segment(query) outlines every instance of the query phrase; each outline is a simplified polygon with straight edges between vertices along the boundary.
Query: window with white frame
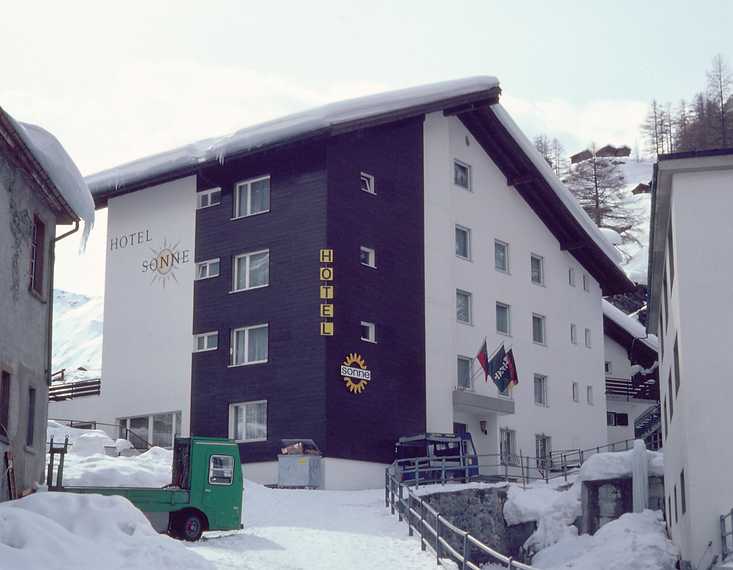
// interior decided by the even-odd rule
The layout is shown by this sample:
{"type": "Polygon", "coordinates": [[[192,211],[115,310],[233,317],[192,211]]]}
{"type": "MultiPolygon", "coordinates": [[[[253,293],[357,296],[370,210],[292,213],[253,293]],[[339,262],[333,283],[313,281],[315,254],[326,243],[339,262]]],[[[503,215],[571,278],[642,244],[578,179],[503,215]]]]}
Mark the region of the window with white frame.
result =
{"type": "Polygon", "coordinates": [[[471,168],[469,165],[457,160],[454,160],[454,183],[455,185],[470,191],[471,189],[471,168]]]}
{"type": "Polygon", "coordinates": [[[589,328],[585,328],[585,346],[589,348],[591,347],[591,331],[589,328]]]}
{"type": "Polygon", "coordinates": [[[268,336],[269,328],[268,324],[261,324],[232,330],[231,339],[231,365],[234,366],[264,363],[268,361],[268,336]]]}
{"type": "Polygon", "coordinates": [[[150,445],[167,448],[173,448],[174,439],[181,434],[181,420],[182,416],[180,411],[141,416],[118,418],[118,438],[130,440],[134,448],[146,450],[150,445]]]}
{"type": "Polygon", "coordinates": [[[579,402],[579,383],[577,382],[572,382],[572,400],[575,402],[579,402]]]}
{"type": "Polygon", "coordinates": [[[519,458],[517,457],[516,446],[516,431],[502,427],[500,430],[500,454],[502,465],[514,465],[518,464],[519,458]]]}
{"type": "Polygon", "coordinates": [[[219,276],[220,272],[220,258],[212,259],[196,263],[196,279],[200,280],[219,276]]]}
{"type": "Polygon", "coordinates": [[[578,343],[577,334],[577,328],[576,324],[572,323],[570,325],[570,339],[572,344],[576,344],[578,343]]]}
{"type": "Polygon", "coordinates": [[[269,284],[269,250],[264,250],[255,252],[238,255],[234,257],[233,266],[233,292],[241,291],[268,286],[269,284]]]}
{"type": "Polygon", "coordinates": [[[237,183],[235,187],[234,206],[234,218],[240,218],[270,211],[270,175],[261,177],[237,183]]]}
{"type": "Polygon", "coordinates": [[[360,264],[372,268],[376,268],[375,253],[375,249],[364,246],[360,246],[360,264]]]}
{"type": "Polygon", "coordinates": [[[552,461],[551,455],[552,451],[551,441],[551,437],[544,434],[536,434],[536,458],[539,464],[545,465],[544,464],[552,461]]]}
{"type": "Polygon", "coordinates": [[[218,349],[218,332],[214,331],[214,332],[203,333],[194,335],[194,341],[193,352],[200,352],[214,350],[218,349]]]}
{"type": "Polygon", "coordinates": [[[548,406],[548,397],[547,376],[539,374],[534,374],[534,401],[536,405],[544,406],[548,406]]]}
{"type": "Polygon", "coordinates": [[[216,187],[197,193],[197,209],[201,209],[220,204],[221,202],[221,187],[216,187]]]}
{"type": "Polygon", "coordinates": [[[375,187],[375,181],[374,176],[361,171],[360,176],[360,187],[362,191],[372,194],[376,194],[375,187]]]}
{"type": "Polygon", "coordinates": [[[510,305],[498,302],[496,304],[496,328],[497,332],[508,335],[511,335],[510,305]]]}
{"type": "Polygon", "coordinates": [[[471,323],[472,295],[468,292],[460,290],[456,290],[456,318],[458,322],[469,324],[471,323]]]}
{"type": "Polygon", "coordinates": [[[535,254],[531,254],[531,281],[536,284],[543,285],[544,283],[544,262],[543,257],[535,254]]]}
{"type": "Polygon", "coordinates": [[[587,274],[583,274],[583,287],[584,291],[588,292],[590,289],[590,280],[587,274]]]}
{"type": "Polygon", "coordinates": [[[570,286],[575,287],[576,283],[576,279],[575,270],[573,267],[569,267],[568,272],[568,281],[570,286]]]}
{"type": "Polygon", "coordinates": [[[360,328],[361,340],[369,342],[376,343],[376,330],[375,323],[365,321],[361,321],[360,328]]]}
{"type": "Polygon", "coordinates": [[[238,442],[254,442],[267,440],[267,400],[261,400],[255,401],[230,404],[229,413],[229,419],[230,427],[228,436],[238,442]]]}
{"type": "Polygon", "coordinates": [[[612,362],[610,361],[605,361],[604,364],[604,369],[606,374],[608,375],[612,373],[612,362]]]}
{"type": "Polygon", "coordinates": [[[457,225],[455,227],[455,246],[456,256],[470,260],[471,256],[471,234],[470,229],[457,225]]]}
{"type": "Polygon", "coordinates": [[[593,400],[593,387],[590,385],[588,385],[586,390],[587,402],[589,405],[593,405],[594,401],[593,400]]]}
{"type": "Polygon", "coordinates": [[[545,317],[537,314],[532,314],[532,334],[533,342],[544,345],[546,342],[545,317]]]}
{"type": "Polygon", "coordinates": [[[495,264],[495,269],[507,273],[509,272],[509,244],[499,240],[495,240],[494,244],[495,264]]]}
{"type": "Polygon", "coordinates": [[[468,357],[458,356],[457,359],[457,388],[465,390],[470,390],[472,386],[473,364],[473,359],[468,357]]]}

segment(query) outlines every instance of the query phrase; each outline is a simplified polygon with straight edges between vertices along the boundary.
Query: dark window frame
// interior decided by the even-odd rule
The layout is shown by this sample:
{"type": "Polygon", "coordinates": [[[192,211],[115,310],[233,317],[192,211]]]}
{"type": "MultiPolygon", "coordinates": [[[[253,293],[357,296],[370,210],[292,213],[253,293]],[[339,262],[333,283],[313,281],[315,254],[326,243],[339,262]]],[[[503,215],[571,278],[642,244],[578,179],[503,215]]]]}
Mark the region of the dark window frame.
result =
{"type": "Polygon", "coordinates": [[[29,275],[29,289],[40,296],[44,295],[45,260],[46,225],[40,217],[34,213],[31,245],[29,275]]]}
{"type": "Polygon", "coordinates": [[[673,348],[673,360],[675,379],[675,395],[678,396],[681,381],[680,374],[679,349],[678,351],[678,338],[676,335],[673,348]]]}
{"type": "Polygon", "coordinates": [[[3,370],[0,376],[0,440],[7,441],[9,440],[10,407],[11,393],[11,376],[9,372],[3,370]]]}
{"type": "Polygon", "coordinates": [[[36,403],[36,397],[37,393],[35,387],[29,387],[28,392],[27,422],[26,429],[26,446],[31,447],[35,444],[35,425],[36,403]]]}

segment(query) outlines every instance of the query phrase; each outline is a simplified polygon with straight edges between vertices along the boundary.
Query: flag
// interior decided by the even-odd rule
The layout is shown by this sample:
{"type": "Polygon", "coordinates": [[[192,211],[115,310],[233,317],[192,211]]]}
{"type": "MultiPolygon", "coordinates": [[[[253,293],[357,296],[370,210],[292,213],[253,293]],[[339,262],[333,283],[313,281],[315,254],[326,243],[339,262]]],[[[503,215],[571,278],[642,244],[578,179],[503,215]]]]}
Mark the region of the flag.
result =
{"type": "Polygon", "coordinates": [[[500,348],[492,358],[489,363],[489,374],[500,392],[505,392],[509,386],[518,385],[518,377],[512,349],[506,352],[503,345],[500,348]]]}
{"type": "Polygon", "coordinates": [[[486,382],[490,373],[489,366],[489,357],[488,355],[486,339],[485,339],[476,357],[484,371],[485,377],[486,382]]]}

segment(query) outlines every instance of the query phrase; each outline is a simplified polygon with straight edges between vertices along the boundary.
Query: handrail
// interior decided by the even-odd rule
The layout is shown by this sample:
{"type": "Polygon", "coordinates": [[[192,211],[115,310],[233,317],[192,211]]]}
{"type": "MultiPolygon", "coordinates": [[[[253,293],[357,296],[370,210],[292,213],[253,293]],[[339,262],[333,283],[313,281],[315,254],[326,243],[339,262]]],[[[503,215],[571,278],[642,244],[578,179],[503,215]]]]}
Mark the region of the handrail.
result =
{"type": "MultiPolygon", "coordinates": [[[[74,428],[74,423],[84,425],[91,425],[93,429],[97,429],[97,426],[103,426],[112,427],[118,430],[118,435],[121,436],[119,432],[121,426],[117,424],[106,423],[93,420],[81,420],[62,418],[47,418],[52,421],[63,423],[69,427],[74,428]]],[[[137,449],[150,449],[154,446],[144,438],[129,428],[125,427],[124,430],[125,439],[132,442],[134,447],[137,449]],[[135,445],[136,441],[139,445],[135,445]]]]}

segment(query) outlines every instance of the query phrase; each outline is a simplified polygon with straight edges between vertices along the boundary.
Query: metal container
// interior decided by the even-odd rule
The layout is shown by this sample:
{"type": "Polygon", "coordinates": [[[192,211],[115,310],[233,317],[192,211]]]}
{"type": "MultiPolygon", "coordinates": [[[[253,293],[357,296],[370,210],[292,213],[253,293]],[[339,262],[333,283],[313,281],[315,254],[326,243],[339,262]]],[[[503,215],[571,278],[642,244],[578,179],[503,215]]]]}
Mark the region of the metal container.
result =
{"type": "Polygon", "coordinates": [[[288,488],[320,488],[322,484],[322,459],[320,451],[312,439],[283,439],[282,444],[282,453],[278,455],[278,486],[288,488]]]}

